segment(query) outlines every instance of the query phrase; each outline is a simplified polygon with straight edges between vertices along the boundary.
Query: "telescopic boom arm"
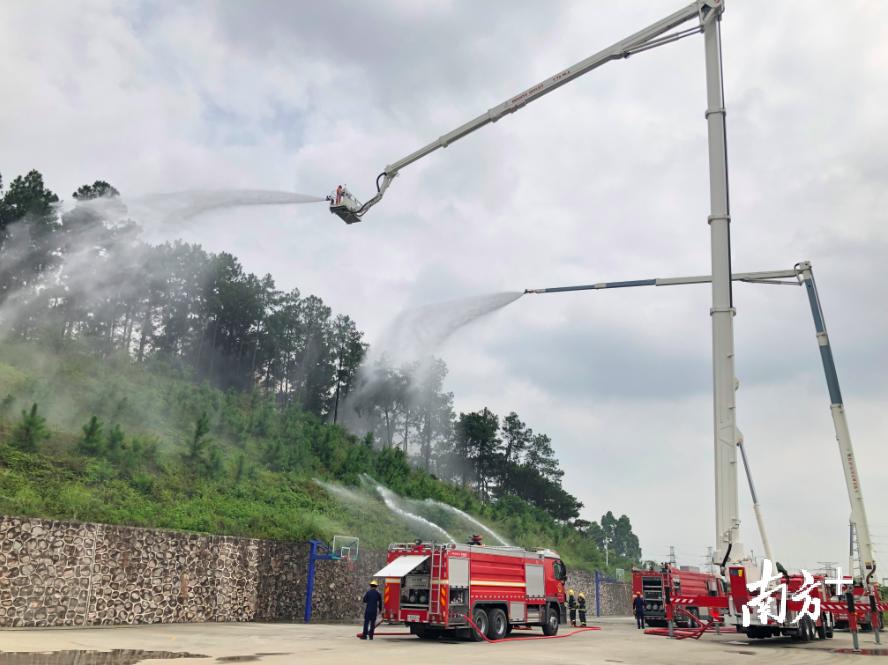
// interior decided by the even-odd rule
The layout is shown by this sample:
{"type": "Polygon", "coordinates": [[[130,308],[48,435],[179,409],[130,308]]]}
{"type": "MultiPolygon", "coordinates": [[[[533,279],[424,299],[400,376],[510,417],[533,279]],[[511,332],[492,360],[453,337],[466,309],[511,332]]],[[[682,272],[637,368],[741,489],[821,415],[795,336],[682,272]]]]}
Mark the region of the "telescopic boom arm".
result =
{"type": "Polygon", "coordinates": [[[347,223],[356,223],[373,206],[381,200],[386,190],[401,169],[485,126],[492,123],[610,61],[627,58],[631,55],[660,46],[703,31],[704,24],[716,18],[722,11],[722,0],[696,0],[691,4],[642,30],[567,68],[505,101],[416,151],[386,166],[377,178],[377,194],[361,205],[347,190],[344,196],[331,197],[331,212],[338,215],[347,223]],[[666,35],[671,30],[693,19],[699,19],[699,25],[666,35]]]}
{"type": "MultiPolygon", "coordinates": [[[[831,411],[851,508],[851,516],[857,535],[864,585],[871,591],[876,569],[873,545],[863,499],[862,490],[834,360],[811,264],[806,261],[796,264],[792,269],[761,272],[733,273],[731,280],[752,283],[801,285],[805,286],[810,306],[831,404],[831,411]]],[[[710,275],[672,278],[658,278],[598,283],[583,285],[537,289],[528,289],[524,292],[536,294],[649,286],[664,286],[707,283],[713,281],[710,275]]],[[[742,437],[738,437],[738,444],[746,470],[759,526],[766,552],[771,552],[758,507],[758,500],[747,463],[742,437]]]]}

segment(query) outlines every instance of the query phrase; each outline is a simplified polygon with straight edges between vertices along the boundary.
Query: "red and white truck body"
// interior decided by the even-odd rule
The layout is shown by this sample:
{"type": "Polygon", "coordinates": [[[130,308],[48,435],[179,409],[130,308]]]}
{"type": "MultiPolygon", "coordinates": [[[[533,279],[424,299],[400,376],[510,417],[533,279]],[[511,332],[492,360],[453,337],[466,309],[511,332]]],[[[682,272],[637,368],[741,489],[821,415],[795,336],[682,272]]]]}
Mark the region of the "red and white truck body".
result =
{"type": "Polygon", "coordinates": [[[468,636],[480,639],[468,618],[490,639],[501,639],[515,626],[542,626],[547,634],[556,634],[559,625],[566,621],[565,594],[566,567],[556,553],[547,550],[530,551],[519,548],[446,543],[395,543],[388,548],[388,564],[374,575],[384,579],[384,620],[406,623],[412,632],[421,637],[434,637],[448,630],[459,630],[468,636]]]}
{"type": "Polygon", "coordinates": [[[749,590],[748,585],[761,579],[759,570],[753,566],[731,565],[728,569],[731,607],[730,611],[738,632],[745,632],[750,638],[763,638],[782,635],[796,638],[806,641],[819,637],[823,639],[832,637],[834,626],[833,612],[822,606],[831,599],[823,574],[811,576],[815,584],[806,592],[809,598],[818,600],[821,607],[818,617],[815,621],[801,613],[806,606],[806,601],[792,599],[806,584],[802,574],[785,574],[777,582],[785,587],[770,597],[767,601],[771,615],[778,615],[780,606],[785,604],[785,613],[782,621],[766,616],[764,622],[759,618],[758,607],[749,606],[749,627],[742,626],[743,607],[755,598],[755,594],[749,590]]]}
{"type": "MultiPolygon", "coordinates": [[[[670,598],[685,597],[725,598],[725,591],[721,579],[713,574],[665,564],[661,568],[633,570],[632,579],[632,594],[641,593],[645,607],[645,621],[648,625],[663,626],[667,625],[666,600],[666,593],[668,589],[670,598]]],[[[713,618],[712,605],[702,605],[688,603],[683,606],[686,611],[698,618],[713,618]]],[[[677,625],[688,625],[693,622],[682,612],[675,620],[677,625]]]]}
{"type": "MultiPolygon", "coordinates": [[[[855,581],[849,576],[844,576],[843,581],[844,591],[851,589],[854,597],[855,613],[857,617],[857,626],[865,631],[871,629],[872,620],[871,603],[868,591],[861,583],[855,581]]],[[[849,628],[850,620],[845,594],[838,595],[835,583],[827,585],[835,621],[836,628],[843,629],[849,628]]],[[[873,591],[877,599],[880,597],[879,585],[873,583],[873,591]]],[[[878,602],[877,610],[884,611],[886,603],[878,602]]],[[[881,626],[881,619],[877,613],[876,620],[881,626]]]]}

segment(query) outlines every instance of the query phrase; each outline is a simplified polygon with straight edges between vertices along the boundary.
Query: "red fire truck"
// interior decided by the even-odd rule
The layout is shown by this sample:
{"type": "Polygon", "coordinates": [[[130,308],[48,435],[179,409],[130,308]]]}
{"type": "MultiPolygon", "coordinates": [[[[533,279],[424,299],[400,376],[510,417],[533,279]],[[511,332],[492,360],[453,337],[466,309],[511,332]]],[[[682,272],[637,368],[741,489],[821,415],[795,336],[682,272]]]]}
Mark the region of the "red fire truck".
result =
{"type": "MultiPolygon", "coordinates": [[[[845,589],[851,588],[855,599],[855,606],[858,616],[857,623],[860,629],[865,631],[872,629],[873,616],[869,610],[870,602],[868,591],[859,581],[855,582],[850,576],[843,576],[845,589]]],[[[849,629],[849,614],[846,608],[834,610],[835,628],[840,629],[849,629]]],[[[828,591],[830,595],[830,600],[834,603],[845,604],[845,595],[837,595],[836,583],[828,584],[828,591]]],[[[874,591],[877,599],[880,595],[879,585],[873,584],[874,591]]],[[[877,625],[881,628],[881,616],[876,613],[875,618],[877,625]]]]}
{"type": "MultiPolygon", "coordinates": [[[[641,593],[645,606],[645,623],[654,626],[667,626],[665,598],[667,588],[671,599],[682,596],[701,597],[725,597],[724,585],[719,577],[686,567],[676,567],[667,563],[658,568],[633,570],[632,583],[633,596],[637,593],[641,593]]],[[[685,610],[699,619],[701,616],[701,609],[706,608],[703,613],[703,618],[712,618],[710,606],[686,605],[685,610]]],[[[692,622],[688,615],[675,616],[676,625],[688,627],[692,622]]]]}
{"type": "MultiPolygon", "coordinates": [[[[800,614],[805,606],[804,602],[792,600],[792,596],[803,589],[804,579],[801,574],[784,573],[781,582],[785,587],[780,594],[775,594],[767,601],[772,614],[777,612],[780,605],[785,603],[786,610],[783,622],[779,622],[769,617],[763,622],[759,618],[755,608],[749,607],[750,625],[744,628],[739,622],[736,628],[738,632],[745,632],[749,638],[763,638],[781,636],[788,636],[803,641],[832,638],[835,624],[832,610],[822,610],[816,621],[807,616],[800,614]]],[[[748,588],[749,576],[752,572],[759,577],[755,568],[741,565],[728,566],[731,600],[735,609],[735,615],[738,621],[742,616],[742,609],[753,597],[748,588]]],[[[819,599],[822,604],[831,598],[823,575],[812,576],[815,585],[806,594],[813,599],[819,599]]]]}
{"type": "Polygon", "coordinates": [[[555,635],[566,619],[565,594],[566,567],[557,554],[548,550],[530,551],[519,548],[469,544],[416,542],[391,544],[388,551],[388,564],[374,575],[384,579],[384,620],[405,623],[413,634],[424,639],[433,639],[447,632],[478,640],[482,639],[468,621],[468,617],[490,639],[502,639],[516,626],[541,626],[545,635],[555,635]]]}

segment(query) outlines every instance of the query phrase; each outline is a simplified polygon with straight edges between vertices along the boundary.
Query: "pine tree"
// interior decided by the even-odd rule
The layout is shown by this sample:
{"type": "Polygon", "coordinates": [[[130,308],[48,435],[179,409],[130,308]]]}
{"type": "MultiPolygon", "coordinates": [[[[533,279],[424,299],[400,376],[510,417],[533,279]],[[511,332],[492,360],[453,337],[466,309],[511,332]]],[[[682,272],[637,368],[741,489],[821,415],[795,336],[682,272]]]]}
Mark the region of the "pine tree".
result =
{"type": "Polygon", "coordinates": [[[46,426],[46,419],[38,413],[38,406],[35,402],[29,411],[24,409],[21,413],[21,420],[14,428],[12,434],[12,442],[14,446],[25,452],[35,452],[41,443],[49,437],[49,432],[46,426]]]}
{"type": "Polygon", "coordinates": [[[238,455],[236,460],[234,472],[234,481],[235,485],[240,484],[244,476],[245,472],[245,457],[243,453],[238,455]]]}
{"type": "Polygon", "coordinates": [[[105,453],[112,459],[118,459],[123,449],[125,436],[119,424],[114,424],[111,429],[107,431],[105,442],[105,453]]]}
{"type": "Polygon", "coordinates": [[[210,448],[211,440],[207,435],[209,431],[209,420],[207,412],[203,412],[196,422],[194,433],[188,444],[187,452],[183,455],[186,466],[194,476],[205,476],[212,465],[219,461],[218,449],[214,446],[210,448]]]}
{"type": "Polygon", "coordinates": [[[98,456],[102,451],[102,423],[98,420],[97,416],[93,415],[87,424],[82,427],[83,435],[78,444],[78,451],[82,454],[90,456],[98,456]]]}

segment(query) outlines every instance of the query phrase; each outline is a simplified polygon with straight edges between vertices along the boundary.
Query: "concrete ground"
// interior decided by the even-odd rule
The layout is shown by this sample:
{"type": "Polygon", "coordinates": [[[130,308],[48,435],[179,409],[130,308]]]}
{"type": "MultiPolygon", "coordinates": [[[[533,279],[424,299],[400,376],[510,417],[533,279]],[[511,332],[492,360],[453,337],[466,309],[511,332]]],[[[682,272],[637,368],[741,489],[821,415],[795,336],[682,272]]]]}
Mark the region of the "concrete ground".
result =
{"type": "MultiPolygon", "coordinates": [[[[0,665],[132,665],[137,662],[153,665],[167,662],[181,665],[235,662],[327,664],[371,662],[387,665],[505,663],[512,665],[550,663],[555,664],[619,663],[645,665],[722,664],[764,662],[780,665],[831,663],[843,663],[854,657],[832,651],[852,647],[849,633],[837,633],[835,639],[802,644],[786,639],[752,640],[724,630],[721,636],[707,634],[699,640],[670,640],[663,637],[643,635],[629,618],[602,618],[598,623],[603,630],[578,634],[564,639],[516,641],[495,644],[454,641],[425,642],[411,636],[379,636],[372,642],[360,641],[354,636],[359,627],[343,625],[264,624],[176,624],[80,629],[0,630],[0,665]]],[[[873,635],[861,634],[861,646],[873,648],[873,635]]],[[[538,631],[517,634],[540,635],[538,631]]],[[[391,631],[404,629],[390,626],[391,631]]]]}

